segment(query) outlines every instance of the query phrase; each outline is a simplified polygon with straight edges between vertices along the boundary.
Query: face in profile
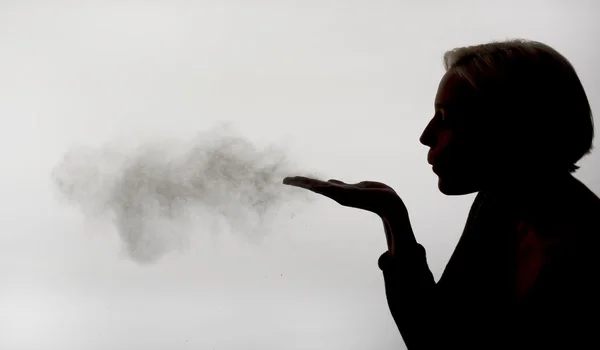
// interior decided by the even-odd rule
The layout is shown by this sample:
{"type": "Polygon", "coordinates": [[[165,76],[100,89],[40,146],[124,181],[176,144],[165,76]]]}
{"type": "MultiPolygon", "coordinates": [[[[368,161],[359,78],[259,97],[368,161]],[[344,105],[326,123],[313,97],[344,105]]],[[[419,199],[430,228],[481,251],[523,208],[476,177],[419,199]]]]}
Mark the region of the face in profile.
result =
{"type": "Polygon", "coordinates": [[[438,177],[438,186],[441,192],[447,195],[462,195],[480,191],[487,164],[484,143],[486,138],[480,126],[483,110],[480,106],[479,99],[475,90],[468,82],[450,70],[445,74],[440,83],[435,100],[435,114],[425,129],[419,141],[430,148],[426,159],[438,177]]]}

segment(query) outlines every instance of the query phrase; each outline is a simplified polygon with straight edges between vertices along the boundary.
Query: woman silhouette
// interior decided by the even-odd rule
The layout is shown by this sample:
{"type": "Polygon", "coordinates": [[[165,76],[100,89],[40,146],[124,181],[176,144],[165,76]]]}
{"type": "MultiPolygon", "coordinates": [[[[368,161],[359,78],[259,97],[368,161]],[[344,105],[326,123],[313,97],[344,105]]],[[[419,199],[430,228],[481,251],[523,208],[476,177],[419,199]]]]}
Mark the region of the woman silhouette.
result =
{"type": "Polygon", "coordinates": [[[419,140],[430,149],[427,158],[439,180],[438,187],[445,195],[462,195],[478,192],[462,235],[440,279],[436,284],[427,264],[425,250],[415,239],[406,207],[400,197],[387,185],[375,182],[347,184],[338,180],[323,181],[302,177],[284,178],[284,184],[304,188],[328,197],[345,206],[371,211],[382,218],[389,248],[378,260],[383,274],[388,305],[408,349],[575,349],[592,347],[597,342],[596,329],[600,292],[595,276],[599,266],[596,254],[600,232],[600,199],[571,174],[578,168],[575,164],[591,150],[594,130],[591,110],[585,91],[575,71],[566,58],[547,45],[535,41],[511,40],[455,49],[444,54],[445,74],[441,80],[435,100],[435,113],[419,140]]]}

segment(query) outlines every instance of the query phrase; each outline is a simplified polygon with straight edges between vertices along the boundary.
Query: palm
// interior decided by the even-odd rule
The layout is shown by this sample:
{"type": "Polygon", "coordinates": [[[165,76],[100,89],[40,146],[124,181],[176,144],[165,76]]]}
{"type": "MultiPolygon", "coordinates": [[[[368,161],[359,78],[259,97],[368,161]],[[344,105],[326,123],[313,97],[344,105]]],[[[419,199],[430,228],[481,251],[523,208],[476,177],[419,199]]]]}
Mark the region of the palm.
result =
{"type": "Polygon", "coordinates": [[[343,206],[356,208],[365,210],[384,216],[390,211],[397,211],[399,206],[404,207],[400,198],[392,188],[380,182],[365,181],[354,184],[348,184],[338,180],[323,181],[304,177],[288,177],[283,180],[284,184],[297,187],[304,188],[332,199],[343,206]]]}

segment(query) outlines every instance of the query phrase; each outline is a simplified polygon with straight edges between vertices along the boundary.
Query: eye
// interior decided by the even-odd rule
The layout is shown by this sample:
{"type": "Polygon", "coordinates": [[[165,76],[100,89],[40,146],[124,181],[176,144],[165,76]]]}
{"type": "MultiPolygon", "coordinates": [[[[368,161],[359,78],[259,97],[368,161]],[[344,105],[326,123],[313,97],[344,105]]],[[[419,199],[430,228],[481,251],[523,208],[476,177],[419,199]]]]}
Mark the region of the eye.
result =
{"type": "Polygon", "coordinates": [[[450,124],[450,119],[447,112],[438,111],[436,114],[436,119],[441,126],[449,126],[450,124]]]}

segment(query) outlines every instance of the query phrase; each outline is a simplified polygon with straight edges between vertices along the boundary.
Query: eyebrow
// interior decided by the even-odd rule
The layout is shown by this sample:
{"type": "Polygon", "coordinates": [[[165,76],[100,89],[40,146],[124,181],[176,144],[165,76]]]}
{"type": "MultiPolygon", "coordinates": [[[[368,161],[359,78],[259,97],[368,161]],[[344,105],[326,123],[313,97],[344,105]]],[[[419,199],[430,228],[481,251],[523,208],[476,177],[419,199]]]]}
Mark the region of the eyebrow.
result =
{"type": "Polygon", "coordinates": [[[437,110],[456,111],[464,111],[470,108],[470,107],[471,106],[460,103],[435,103],[433,107],[437,110]]]}
{"type": "Polygon", "coordinates": [[[453,107],[453,105],[452,104],[444,103],[435,103],[434,106],[437,109],[452,109],[453,107]]]}

